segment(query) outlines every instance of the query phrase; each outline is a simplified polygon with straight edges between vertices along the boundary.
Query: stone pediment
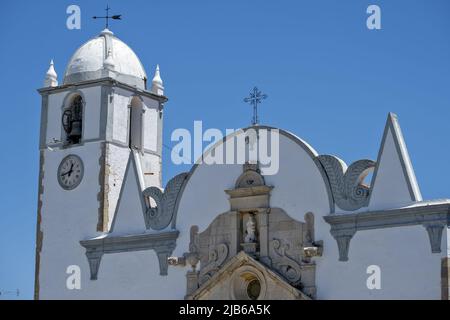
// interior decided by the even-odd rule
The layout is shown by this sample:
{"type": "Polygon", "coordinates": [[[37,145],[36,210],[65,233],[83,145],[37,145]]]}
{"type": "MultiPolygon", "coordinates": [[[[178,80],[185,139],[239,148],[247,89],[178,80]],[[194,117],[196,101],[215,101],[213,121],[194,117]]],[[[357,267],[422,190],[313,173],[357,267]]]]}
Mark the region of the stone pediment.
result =
{"type": "Polygon", "coordinates": [[[222,268],[218,271],[199,288],[186,299],[202,300],[206,299],[223,300],[309,300],[311,299],[298,289],[292,286],[287,282],[281,276],[247,254],[242,251],[225,263],[222,268]]]}

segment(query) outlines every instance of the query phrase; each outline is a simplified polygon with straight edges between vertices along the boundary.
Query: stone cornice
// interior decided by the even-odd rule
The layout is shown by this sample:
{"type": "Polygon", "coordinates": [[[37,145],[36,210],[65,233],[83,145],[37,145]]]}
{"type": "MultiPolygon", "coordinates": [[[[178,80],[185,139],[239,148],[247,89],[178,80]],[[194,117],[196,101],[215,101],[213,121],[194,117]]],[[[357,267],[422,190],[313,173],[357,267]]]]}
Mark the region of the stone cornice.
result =
{"type": "Polygon", "coordinates": [[[38,92],[42,95],[47,95],[50,93],[55,93],[65,91],[71,88],[79,88],[95,86],[102,85],[106,85],[113,86],[129,90],[141,96],[145,96],[157,100],[162,103],[168,102],[168,98],[164,96],[157,95],[149,91],[138,88],[124,83],[116,80],[112,78],[100,78],[102,79],[89,80],[80,82],[76,84],[66,84],[55,87],[46,87],[38,89],[38,92]]]}
{"type": "Polygon", "coordinates": [[[419,203],[413,206],[389,210],[372,211],[347,214],[334,214],[323,217],[325,221],[331,225],[330,233],[337,240],[339,252],[339,261],[348,261],[348,252],[351,239],[356,232],[366,230],[408,226],[421,225],[426,228],[430,241],[432,254],[441,252],[441,245],[442,233],[444,226],[449,226],[450,216],[450,200],[419,203]]]}
{"type": "Polygon", "coordinates": [[[107,236],[103,238],[96,238],[80,241],[80,243],[86,250],[86,255],[89,262],[91,274],[91,280],[96,280],[101,260],[103,254],[108,254],[126,252],[148,250],[154,250],[157,254],[159,260],[160,270],[160,275],[167,275],[168,262],[167,260],[169,256],[175,248],[177,239],[179,234],[179,230],[177,230],[158,233],[148,233],[134,235],[116,236],[107,236]]]}
{"type": "Polygon", "coordinates": [[[268,195],[273,188],[272,186],[268,186],[264,185],[262,186],[257,186],[253,187],[241,188],[229,190],[225,190],[226,193],[232,198],[247,197],[251,196],[264,195],[268,195]]]}

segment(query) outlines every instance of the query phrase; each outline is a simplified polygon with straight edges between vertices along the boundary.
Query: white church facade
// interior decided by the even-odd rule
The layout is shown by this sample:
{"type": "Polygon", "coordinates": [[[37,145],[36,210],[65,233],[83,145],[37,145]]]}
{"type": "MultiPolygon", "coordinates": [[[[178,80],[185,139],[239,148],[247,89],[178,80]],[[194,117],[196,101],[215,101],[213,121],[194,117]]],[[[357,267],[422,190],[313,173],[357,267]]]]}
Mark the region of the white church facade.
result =
{"type": "MultiPolygon", "coordinates": [[[[174,177],[162,188],[162,138],[164,105],[167,100],[158,67],[151,82],[147,83],[146,73],[137,55],[110,31],[106,29],[78,49],[68,63],[62,84],[58,83],[57,76],[52,62],[40,93],[42,97],[40,144],[39,196],[37,218],[35,299],[262,299],[449,299],[450,269],[449,230],[450,200],[423,200],[396,115],[388,114],[377,159],[356,161],[349,165],[335,156],[319,154],[307,143],[292,133],[280,129],[257,125],[228,136],[205,152],[201,159],[208,159],[227,143],[252,129],[258,137],[266,132],[277,132],[279,163],[277,173],[268,175],[257,157],[235,164],[211,164],[207,161],[197,162],[191,170],[174,177]],[[68,288],[68,269],[72,266],[79,268],[79,288],[68,288]],[[372,283],[370,271],[380,278],[372,283]]],[[[258,140],[246,142],[247,153],[258,140]]]]}

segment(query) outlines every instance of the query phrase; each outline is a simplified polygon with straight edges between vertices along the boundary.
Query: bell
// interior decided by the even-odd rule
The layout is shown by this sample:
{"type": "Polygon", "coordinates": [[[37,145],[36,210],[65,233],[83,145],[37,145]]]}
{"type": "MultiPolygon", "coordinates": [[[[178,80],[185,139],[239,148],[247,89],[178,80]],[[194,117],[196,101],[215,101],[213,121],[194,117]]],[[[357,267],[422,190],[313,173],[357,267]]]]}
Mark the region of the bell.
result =
{"type": "Polygon", "coordinates": [[[81,126],[81,121],[73,121],[72,124],[72,129],[70,135],[70,136],[74,137],[78,137],[81,136],[82,129],[81,126]]]}

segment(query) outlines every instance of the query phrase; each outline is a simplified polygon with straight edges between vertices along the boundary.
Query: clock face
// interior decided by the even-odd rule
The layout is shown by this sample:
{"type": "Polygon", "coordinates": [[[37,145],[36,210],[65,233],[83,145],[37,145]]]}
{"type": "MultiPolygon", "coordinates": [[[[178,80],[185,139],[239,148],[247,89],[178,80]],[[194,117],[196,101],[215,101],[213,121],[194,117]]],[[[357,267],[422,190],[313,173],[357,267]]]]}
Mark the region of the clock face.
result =
{"type": "Polygon", "coordinates": [[[63,159],[59,166],[57,174],[58,176],[58,181],[62,188],[67,190],[71,190],[77,187],[80,183],[83,177],[84,169],[82,160],[78,156],[74,155],[69,155],[63,159]]]}

